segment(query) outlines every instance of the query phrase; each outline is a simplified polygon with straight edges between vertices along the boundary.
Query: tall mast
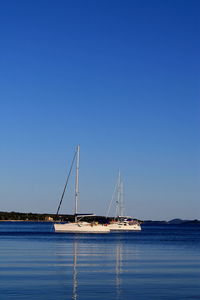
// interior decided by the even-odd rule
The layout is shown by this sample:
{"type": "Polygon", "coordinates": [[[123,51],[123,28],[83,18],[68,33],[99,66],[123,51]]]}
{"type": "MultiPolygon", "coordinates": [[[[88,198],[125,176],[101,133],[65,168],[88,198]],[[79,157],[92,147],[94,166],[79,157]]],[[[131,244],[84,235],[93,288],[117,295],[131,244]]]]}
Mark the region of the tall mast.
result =
{"type": "Polygon", "coordinates": [[[123,182],[121,179],[120,190],[120,195],[121,193],[120,198],[120,216],[122,216],[123,218],[124,214],[124,196],[123,198],[124,194],[124,189],[123,182]]]}
{"type": "Polygon", "coordinates": [[[78,191],[79,185],[79,167],[80,151],[80,147],[78,144],[77,148],[76,157],[76,175],[75,190],[75,222],[77,222],[77,217],[78,207],[78,203],[79,189],[78,191]]]}
{"type": "Polygon", "coordinates": [[[120,171],[119,172],[118,176],[117,191],[117,202],[116,200],[117,205],[117,209],[116,210],[118,219],[120,222],[120,219],[124,216],[124,212],[123,197],[123,184],[120,171]]]}
{"type": "Polygon", "coordinates": [[[119,219],[120,214],[121,198],[121,175],[119,170],[118,177],[117,192],[117,216],[119,219]]]}

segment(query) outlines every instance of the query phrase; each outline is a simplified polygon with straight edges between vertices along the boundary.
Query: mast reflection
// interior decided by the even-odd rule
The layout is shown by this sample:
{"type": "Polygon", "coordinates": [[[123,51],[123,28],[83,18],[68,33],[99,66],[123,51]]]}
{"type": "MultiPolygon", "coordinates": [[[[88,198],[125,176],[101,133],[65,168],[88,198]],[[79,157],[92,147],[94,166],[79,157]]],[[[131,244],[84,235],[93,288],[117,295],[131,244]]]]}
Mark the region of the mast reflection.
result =
{"type": "Polygon", "coordinates": [[[122,282],[121,277],[123,264],[122,253],[122,244],[118,244],[116,247],[116,263],[115,270],[116,280],[115,278],[116,294],[118,300],[121,294],[121,288],[122,282]]]}
{"type": "MultiPolygon", "coordinates": [[[[115,254],[115,267],[114,271],[115,277],[115,287],[116,299],[120,299],[122,295],[122,282],[123,264],[123,244],[120,243],[116,245],[115,254]]],[[[78,299],[80,295],[78,295],[78,269],[79,241],[75,239],[74,238],[73,249],[73,262],[72,289],[72,298],[73,300],[77,300],[78,299]]],[[[103,272],[102,268],[100,272],[103,272]]]]}
{"type": "Polygon", "coordinates": [[[73,248],[73,288],[72,299],[75,300],[77,299],[78,293],[77,295],[78,291],[78,281],[77,274],[78,276],[77,267],[77,257],[78,243],[75,239],[74,241],[73,248]]]}

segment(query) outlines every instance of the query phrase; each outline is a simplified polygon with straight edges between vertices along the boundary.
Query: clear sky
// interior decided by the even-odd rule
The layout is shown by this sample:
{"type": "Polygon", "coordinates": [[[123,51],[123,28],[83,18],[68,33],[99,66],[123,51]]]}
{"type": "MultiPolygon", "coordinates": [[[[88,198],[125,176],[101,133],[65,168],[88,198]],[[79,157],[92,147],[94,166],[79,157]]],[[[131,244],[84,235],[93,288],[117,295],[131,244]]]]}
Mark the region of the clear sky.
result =
{"type": "MultiPolygon", "coordinates": [[[[142,219],[200,218],[200,189],[199,122],[200,44],[200,2],[193,0],[171,0],[167,1],[131,0],[68,1],[36,0],[32,1],[10,0],[0,2],[0,175],[0,211],[38,212],[55,213],[57,208],[71,160],[77,144],[81,145],[80,176],[80,212],[93,212],[106,215],[106,209],[110,202],[119,169],[123,175],[125,208],[127,214],[142,219]]],[[[73,173],[61,212],[72,213],[74,205],[73,195],[74,183],[73,173]]]]}

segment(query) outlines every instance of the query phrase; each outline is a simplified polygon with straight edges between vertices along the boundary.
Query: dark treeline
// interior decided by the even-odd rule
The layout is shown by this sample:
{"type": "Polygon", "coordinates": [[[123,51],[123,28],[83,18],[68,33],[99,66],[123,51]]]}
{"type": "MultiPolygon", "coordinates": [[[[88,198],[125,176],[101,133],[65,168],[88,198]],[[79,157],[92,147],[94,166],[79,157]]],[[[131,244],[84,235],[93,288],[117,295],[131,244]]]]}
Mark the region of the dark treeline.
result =
{"type": "MultiPolygon", "coordinates": [[[[13,212],[15,211],[9,212],[2,212],[1,210],[0,215],[0,221],[6,221],[10,220],[17,221],[74,221],[74,217],[73,215],[69,215],[59,214],[58,216],[55,214],[49,214],[31,213],[27,213],[13,212]]],[[[112,219],[113,218],[107,218],[103,216],[93,216],[89,217],[84,217],[84,221],[106,223],[112,219]]]]}
{"type": "Polygon", "coordinates": [[[17,212],[11,211],[13,212],[0,212],[0,220],[3,221],[9,220],[24,221],[44,221],[48,219],[48,217],[56,218],[55,217],[55,215],[51,214],[47,214],[29,213],[23,213],[17,212]]]}
{"type": "MultiPolygon", "coordinates": [[[[44,221],[48,222],[59,221],[66,221],[73,222],[74,220],[74,215],[59,214],[58,217],[56,214],[52,214],[30,213],[13,212],[4,212],[0,211],[0,221],[10,221],[8,220],[17,221],[44,221]]],[[[134,219],[145,225],[182,225],[186,224],[189,225],[200,225],[200,220],[188,220],[174,219],[170,221],[157,221],[147,220],[143,221],[136,219],[134,219]]],[[[111,217],[106,218],[105,216],[91,216],[89,217],[85,217],[81,220],[89,222],[108,223],[115,218],[111,217]]]]}

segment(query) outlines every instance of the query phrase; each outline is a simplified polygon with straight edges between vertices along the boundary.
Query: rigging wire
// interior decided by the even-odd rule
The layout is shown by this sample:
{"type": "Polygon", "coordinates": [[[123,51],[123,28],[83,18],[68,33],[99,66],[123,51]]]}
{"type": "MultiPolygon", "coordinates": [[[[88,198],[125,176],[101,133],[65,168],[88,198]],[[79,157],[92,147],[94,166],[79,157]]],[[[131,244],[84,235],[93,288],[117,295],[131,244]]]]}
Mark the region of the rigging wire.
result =
{"type": "Polygon", "coordinates": [[[115,186],[114,191],[112,195],[112,196],[108,209],[107,210],[106,217],[107,219],[110,212],[111,207],[113,203],[113,201],[116,195],[117,185],[118,185],[116,182],[115,186]]]}
{"type": "Polygon", "coordinates": [[[56,216],[57,217],[62,203],[66,189],[66,188],[68,184],[69,179],[71,174],[74,163],[77,153],[77,151],[76,151],[73,158],[69,172],[67,178],[63,191],[59,204],[57,211],[56,216]]]}

